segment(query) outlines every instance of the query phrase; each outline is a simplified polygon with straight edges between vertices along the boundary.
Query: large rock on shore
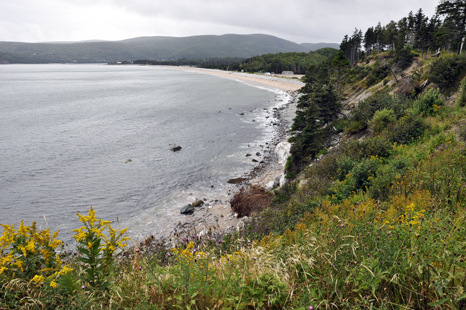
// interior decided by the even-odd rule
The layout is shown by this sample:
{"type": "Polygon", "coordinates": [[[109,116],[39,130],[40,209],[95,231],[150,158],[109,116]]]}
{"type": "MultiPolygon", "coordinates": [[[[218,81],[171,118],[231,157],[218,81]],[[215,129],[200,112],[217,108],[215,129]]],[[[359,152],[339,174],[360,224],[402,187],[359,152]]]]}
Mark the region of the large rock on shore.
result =
{"type": "Polygon", "coordinates": [[[196,201],[191,204],[195,207],[199,207],[203,205],[204,203],[204,201],[200,200],[198,200],[196,201]]]}
{"type": "Polygon", "coordinates": [[[189,204],[185,206],[180,209],[180,213],[183,214],[190,215],[188,214],[193,214],[194,212],[195,207],[193,205],[189,204]]]}
{"type": "Polygon", "coordinates": [[[285,141],[283,141],[278,144],[275,149],[275,153],[276,153],[278,158],[278,162],[283,166],[285,166],[287,160],[290,155],[291,144],[289,142],[285,141]]]}
{"type": "Polygon", "coordinates": [[[231,179],[227,182],[230,184],[239,184],[245,181],[247,181],[247,179],[245,178],[234,178],[236,179],[231,179]]]}
{"type": "Polygon", "coordinates": [[[265,185],[266,190],[271,190],[274,188],[278,188],[283,186],[286,182],[285,174],[283,173],[279,174],[281,175],[276,176],[274,180],[272,181],[271,181],[265,185]]]}

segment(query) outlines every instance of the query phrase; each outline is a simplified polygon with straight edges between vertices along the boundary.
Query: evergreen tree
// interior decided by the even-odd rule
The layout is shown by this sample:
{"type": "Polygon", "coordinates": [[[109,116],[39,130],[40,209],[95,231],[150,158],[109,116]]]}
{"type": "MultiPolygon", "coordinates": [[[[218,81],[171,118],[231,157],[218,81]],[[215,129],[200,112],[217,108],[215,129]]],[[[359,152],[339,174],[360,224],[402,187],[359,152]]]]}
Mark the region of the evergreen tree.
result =
{"type": "Polygon", "coordinates": [[[396,44],[395,43],[398,39],[398,29],[397,24],[393,21],[391,21],[388,25],[384,27],[383,36],[383,41],[385,46],[389,46],[390,49],[394,49],[396,48],[396,44]]]}
{"type": "Polygon", "coordinates": [[[396,49],[399,50],[403,49],[408,43],[409,33],[409,25],[408,18],[404,17],[406,18],[403,18],[397,23],[398,33],[397,39],[395,45],[396,43],[396,49]]]}
{"type": "Polygon", "coordinates": [[[338,115],[341,111],[342,107],[341,102],[333,84],[329,83],[325,85],[320,85],[316,90],[313,95],[312,102],[318,107],[320,116],[321,125],[323,126],[337,119],[338,115]]]}
{"type": "Polygon", "coordinates": [[[311,104],[312,96],[316,89],[320,68],[320,66],[312,65],[306,73],[304,79],[305,85],[299,90],[300,96],[298,100],[297,107],[296,115],[293,121],[291,129],[293,131],[302,131],[306,127],[307,123],[307,110],[311,104]]]}
{"type": "Polygon", "coordinates": [[[338,82],[341,78],[341,74],[345,69],[346,68],[350,66],[350,64],[343,51],[341,50],[333,57],[332,62],[332,67],[334,71],[336,74],[336,87],[338,91],[338,82]]]}
{"type": "Polygon", "coordinates": [[[304,152],[305,156],[312,158],[317,154],[322,147],[322,134],[321,130],[322,125],[321,116],[319,109],[314,100],[312,100],[310,105],[307,111],[307,124],[302,133],[300,143],[304,152]]]}
{"type": "Polygon", "coordinates": [[[451,42],[451,48],[459,48],[461,40],[466,34],[466,0],[451,0],[449,1],[442,1],[437,7],[437,13],[442,16],[445,16],[445,24],[448,24],[449,29],[451,34],[453,34],[451,42]]]}
{"type": "Polygon", "coordinates": [[[376,40],[375,49],[377,49],[379,51],[384,51],[384,46],[382,38],[383,33],[383,29],[380,22],[379,22],[377,26],[374,29],[374,35],[376,40]]]}
{"type": "Polygon", "coordinates": [[[296,115],[292,128],[295,134],[291,141],[294,143],[291,149],[291,155],[286,166],[287,176],[291,177],[301,170],[304,164],[314,157],[322,149],[325,138],[324,129],[326,125],[337,119],[342,107],[340,99],[336,91],[334,86],[330,81],[329,67],[330,63],[335,64],[347,65],[348,61],[345,56],[343,51],[339,51],[339,56],[335,57],[334,61],[322,63],[318,66],[314,66],[306,73],[305,80],[305,85],[300,91],[301,95],[298,102],[296,115]]]}
{"type": "Polygon", "coordinates": [[[372,52],[377,41],[377,39],[373,27],[369,27],[371,28],[368,28],[364,36],[364,47],[367,55],[370,55],[372,52]]]}

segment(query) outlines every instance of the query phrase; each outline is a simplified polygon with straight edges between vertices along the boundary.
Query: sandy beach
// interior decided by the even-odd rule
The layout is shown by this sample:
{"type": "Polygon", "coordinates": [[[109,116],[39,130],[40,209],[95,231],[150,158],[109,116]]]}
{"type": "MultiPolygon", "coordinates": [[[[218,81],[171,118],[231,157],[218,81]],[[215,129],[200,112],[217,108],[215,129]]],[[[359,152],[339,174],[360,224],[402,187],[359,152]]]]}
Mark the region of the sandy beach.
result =
{"type": "MultiPolygon", "coordinates": [[[[169,238],[174,234],[198,234],[202,235],[211,228],[215,229],[219,232],[234,231],[239,221],[232,210],[229,202],[242,186],[257,185],[264,187],[270,187],[271,183],[284,172],[284,164],[279,162],[275,149],[278,144],[289,139],[289,130],[295,115],[298,96],[297,92],[304,84],[296,79],[278,77],[216,70],[187,67],[165,67],[170,69],[196,72],[240,81],[255,87],[262,87],[285,92],[290,98],[286,103],[266,111],[277,120],[274,124],[276,133],[273,138],[262,146],[261,156],[263,160],[250,170],[236,177],[246,180],[238,184],[228,184],[224,193],[218,196],[205,198],[201,197],[193,198],[193,202],[199,198],[205,201],[203,205],[195,208],[195,213],[188,215],[179,215],[174,218],[173,226],[157,235],[156,238],[169,238]]],[[[280,102],[284,98],[277,94],[276,101],[280,102]]],[[[147,243],[149,239],[142,243],[147,243]]]]}
{"type": "Polygon", "coordinates": [[[195,72],[233,79],[241,81],[252,86],[261,86],[273,89],[276,89],[290,92],[299,90],[305,84],[298,80],[303,75],[273,75],[269,76],[257,74],[244,73],[201,68],[187,67],[163,66],[166,68],[187,71],[195,72]]]}

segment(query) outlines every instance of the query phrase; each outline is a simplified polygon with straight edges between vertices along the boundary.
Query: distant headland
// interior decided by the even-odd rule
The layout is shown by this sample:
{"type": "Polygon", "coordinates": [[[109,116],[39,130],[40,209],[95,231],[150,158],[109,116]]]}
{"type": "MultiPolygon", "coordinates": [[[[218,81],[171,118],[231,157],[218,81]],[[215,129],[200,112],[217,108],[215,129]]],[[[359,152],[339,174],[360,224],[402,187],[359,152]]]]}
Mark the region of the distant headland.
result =
{"type": "Polygon", "coordinates": [[[126,60],[148,59],[160,61],[186,59],[225,58],[246,58],[269,53],[302,52],[306,53],[326,47],[339,48],[339,43],[305,43],[299,44],[270,35],[260,34],[241,35],[235,34],[226,34],[224,35],[206,35],[183,37],[169,37],[163,36],[141,37],[118,41],[53,42],[41,43],[0,42],[0,63],[105,63],[126,60]]]}

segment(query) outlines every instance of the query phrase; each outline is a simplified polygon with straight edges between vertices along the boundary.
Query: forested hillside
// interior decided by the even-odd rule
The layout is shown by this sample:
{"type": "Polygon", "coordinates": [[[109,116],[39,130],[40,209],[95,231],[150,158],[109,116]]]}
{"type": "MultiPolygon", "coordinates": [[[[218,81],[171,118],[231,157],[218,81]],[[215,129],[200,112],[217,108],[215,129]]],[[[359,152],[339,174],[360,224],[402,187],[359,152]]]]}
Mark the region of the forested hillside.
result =
{"type": "MultiPolygon", "coordinates": [[[[320,151],[320,146],[311,152],[307,146],[309,138],[310,123],[316,128],[311,115],[318,115],[315,108],[322,114],[316,118],[321,128],[312,130],[313,139],[327,139],[331,122],[337,121],[335,129],[343,121],[338,117],[342,107],[339,102],[346,97],[357,96],[365,92],[366,97],[384,91],[396,95],[402,94],[408,100],[414,100],[425,91],[425,87],[430,83],[442,93],[447,96],[456,90],[464,75],[465,66],[462,54],[457,56],[463,49],[462,41],[466,33],[466,1],[444,1],[437,8],[437,14],[430,18],[424,15],[421,8],[416,14],[411,13],[397,22],[393,21],[384,26],[378,25],[368,28],[366,32],[356,29],[351,36],[345,36],[342,41],[339,52],[330,60],[321,64],[306,74],[306,86],[302,89],[297,118],[293,127],[296,131],[295,140],[292,155],[293,160],[289,162],[290,173],[303,166],[301,160],[310,161],[320,151]],[[328,108],[339,105],[340,109],[333,113],[333,118],[328,117],[328,108]],[[407,73],[403,71],[410,68],[407,73]],[[364,91],[372,87],[370,91],[364,91]],[[315,107],[310,103],[316,103],[315,107]]],[[[352,122],[348,130],[353,133],[367,127],[361,122],[352,122]]],[[[349,100],[344,108],[350,109],[358,104],[349,100]]],[[[320,140],[317,146],[322,144],[320,140]]]]}
{"type": "Polygon", "coordinates": [[[14,63],[104,63],[122,61],[131,61],[141,59],[160,61],[173,61],[184,59],[229,58],[246,58],[258,55],[270,53],[299,52],[309,52],[313,47],[299,44],[272,36],[263,34],[243,35],[228,34],[219,36],[209,35],[185,37],[143,37],[119,41],[109,42],[50,43],[34,43],[0,42],[0,61],[6,61],[14,63]]]}

